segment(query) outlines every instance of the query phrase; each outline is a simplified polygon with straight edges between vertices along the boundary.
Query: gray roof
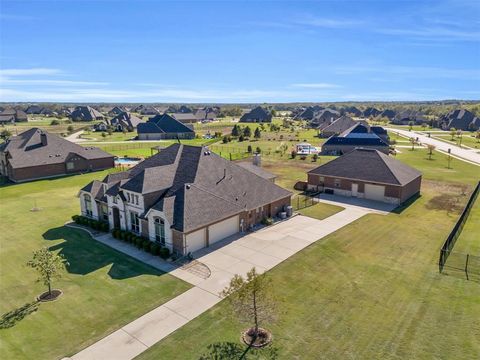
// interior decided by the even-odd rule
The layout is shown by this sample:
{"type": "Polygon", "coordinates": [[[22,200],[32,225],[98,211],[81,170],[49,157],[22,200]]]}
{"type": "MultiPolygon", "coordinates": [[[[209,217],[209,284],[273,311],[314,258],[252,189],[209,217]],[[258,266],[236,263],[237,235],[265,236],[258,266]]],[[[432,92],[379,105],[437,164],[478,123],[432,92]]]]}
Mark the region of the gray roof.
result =
{"type": "Polygon", "coordinates": [[[75,154],[87,160],[113,157],[114,156],[96,147],[85,147],[81,146],[37,128],[32,128],[16,136],[11,137],[7,142],[2,151],[8,152],[11,157],[9,162],[13,168],[20,168],[52,164],[63,163],[70,154],[75,154]],[[42,145],[41,138],[42,133],[46,138],[47,142],[46,145],[42,145]]]}
{"type": "Polygon", "coordinates": [[[405,185],[422,175],[419,171],[377,150],[358,148],[331,161],[312,170],[308,173],[317,174],[323,176],[338,177],[364,181],[395,185],[405,185]]]}
{"type": "Polygon", "coordinates": [[[80,121],[90,121],[104,118],[104,115],[95,109],[89,106],[77,106],[72,112],[70,116],[71,116],[72,119],[80,121]]]}
{"type": "Polygon", "coordinates": [[[240,119],[240,122],[269,122],[272,120],[272,116],[271,112],[259,106],[258,106],[242,116],[240,119]]]}
{"type": "Polygon", "coordinates": [[[259,166],[252,164],[254,163],[248,162],[236,162],[236,164],[244,168],[261,177],[265,179],[271,180],[276,178],[275,174],[271,173],[259,166]]]}
{"type": "Polygon", "coordinates": [[[123,112],[112,118],[109,122],[111,125],[115,126],[120,124],[120,125],[128,127],[135,128],[143,121],[139,118],[129,112],[123,112]]]}
{"type": "Polygon", "coordinates": [[[123,190],[138,192],[149,198],[154,198],[146,212],[151,208],[164,212],[169,222],[179,231],[188,232],[210,223],[244,211],[254,209],[291,195],[290,192],[276,185],[272,182],[250,171],[211,152],[206,148],[177,144],[173,144],[161,152],[147,159],[128,171],[128,178],[110,184],[106,194],[112,195],[121,194],[123,190]]]}
{"type": "Polygon", "coordinates": [[[333,133],[338,134],[354,126],[358,123],[348,116],[344,115],[339,118],[333,121],[332,123],[328,124],[327,122],[320,125],[319,128],[323,131],[321,132],[329,133],[333,133]]]}
{"type": "Polygon", "coordinates": [[[480,118],[475,116],[472,112],[464,109],[457,109],[451,111],[447,114],[441,117],[440,121],[446,129],[454,128],[458,130],[458,129],[466,131],[476,130],[480,128],[480,118]]]}
{"type": "Polygon", "coordinates": [[[138,124],[137,129],[138,134],[142,133],[190,133],[194,131],[168,114],[163,114],[161,115],[157,115],[149,119],[146,123],[142,123],[138,124]]]}
{"type": "Polygon", "coordinates": [[[197,122],[199,119],[192,113],[174,113],[170,115],[175,119],[181,122],[185,121],[192,122],[197,122]]]}

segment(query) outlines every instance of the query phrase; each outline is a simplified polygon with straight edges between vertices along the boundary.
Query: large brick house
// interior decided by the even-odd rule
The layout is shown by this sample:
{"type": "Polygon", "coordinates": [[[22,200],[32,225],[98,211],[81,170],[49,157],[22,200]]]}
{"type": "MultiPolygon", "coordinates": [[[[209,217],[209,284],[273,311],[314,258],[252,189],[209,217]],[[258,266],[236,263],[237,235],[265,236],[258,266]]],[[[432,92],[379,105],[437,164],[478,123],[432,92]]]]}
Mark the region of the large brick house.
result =
{"type": "Polygon", "coordinates": [[[110,228],[119,228],[128,230],[158,242],[179,254],[187,254],[208,246],[238,232],[245,231],[265,218],[275,216],[290,204],[291,193],[273,183],[270,178],[265,178],[219,156],[210,152],[207,147],[198,147],[179,144],[174,144],[159,153],[143,161],[128,171],[109,175],[102,181],[93,181],[80,190],[79,195],[82,215],[109,222],[110,228]]]}
{"type": "Polygon", "coordinates": [[[256,123],[271,122],[272,120],[272,116],[271,112],[267,109],[263,108],[259,106],[253,109],[249,112],[243,115],[242,116],[239,121],[242,122],[256,123]]]}
{"type": "Polygon", "coordinates": [[[350,152],[308,172],[308,189],[322,191],[338,195],[361,198],[396,204],[401,204],[420,192],[422,174],[415,169],[377,150],[360,148],[350,152]]]}
{"type": "Polygon", "coordinates": [[[192,139],[195,137],[195,133],[191,125],[186,125],[168,114],[164,113],[164,114],[155,116],[151,118],[146,122],[138,124],[137,128],[138,138],[140,140],[152,140],[175,139],[177,138],[182,139],[192,139]]]}
{"type": "Polygon", "coordinates": [[[114,167],[114,157],[100,149],[95,147],[83,147],[57,136],[37,128],[32,128],[16,136],[13,136],[4,143],[0,145],[0,174],[5,177],[14,182],[21,182],[45,178],[50,178],[65,175],[106,169],[114,167]]]}

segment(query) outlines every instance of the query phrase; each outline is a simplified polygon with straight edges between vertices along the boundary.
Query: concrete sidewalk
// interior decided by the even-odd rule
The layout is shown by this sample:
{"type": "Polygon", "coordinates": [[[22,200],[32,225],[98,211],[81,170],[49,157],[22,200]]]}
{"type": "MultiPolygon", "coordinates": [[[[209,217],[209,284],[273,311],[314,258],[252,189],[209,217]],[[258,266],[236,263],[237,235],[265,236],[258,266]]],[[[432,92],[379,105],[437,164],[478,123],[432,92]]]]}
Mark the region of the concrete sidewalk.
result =
{"type": "Polygon", "coordinates": [[[367,214],[376,211],[352,206],[326,219],[318,220],[303,216],[296,216],[288,220],[241,237],[235,236],[193,254],[195,258],[210,268],[211,276],[204,279],[179,268],[169,271],[169,273],[194,285],[191,289],[137,319],[73,356],[73,360],[130,360],[221,301],[219,294],[229,283],[234,274],[245,275],[253,266],[260,272],[267,271],[306,247],[367,214]]]}

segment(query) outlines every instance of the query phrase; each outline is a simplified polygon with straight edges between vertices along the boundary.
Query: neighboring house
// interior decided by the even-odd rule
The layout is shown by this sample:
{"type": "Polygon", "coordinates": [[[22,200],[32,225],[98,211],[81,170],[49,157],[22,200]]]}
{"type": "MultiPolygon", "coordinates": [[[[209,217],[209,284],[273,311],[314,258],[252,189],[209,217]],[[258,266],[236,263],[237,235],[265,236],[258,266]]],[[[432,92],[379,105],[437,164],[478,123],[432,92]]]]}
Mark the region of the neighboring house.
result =
{"type": "Polygon", "coordinates": [[[405,110],[395,115],[394,119],[392,121],[393,124],[400,125],[409,125],[410,121],[417,125],[420,125],[424,123],[428,123],[428,121],[424,116],[423,114],[417,111],[413,110],[405,110]]]}
{"type": "Polygon", "coordinates": [[[415,169],[377,150],[360,148],[350,152],[308,172],[308,188],[314,190],[344,196],[362,198],[400,205],[420,192],[422,174],[415,169]]]}
{"type": "Polygon", "coordinates": [[[178,113],[182,113],[185,114],[189,113],[193,113],[193,110],[191,108],[184,105],[183,105],[178,109],[178,113]]]}
{"type": "Polygon", "coordinates": [[[246,231],[266,218],[276,216],[290,205],[291,193],[286,190],[238,165],[210,152],[207,147],[198,147],[179,144],[173,144],[159,153],[143,161],[128,171],[109,175],[102,181],[93,181],[80,190],[79,195],[82,215],[109,222],[110,228],[118,228],[130,231],[143,236],[168,248],[178,254],[184,255],[212,245],[231,235],[246,231]]]}
{"type": "Polygon", "coordinates": [[[14,182],[21,182],[39,179],[55,177],[70,174],[81,173],[106,169],[114,167],[114,156],[96,147],[83,147],[57,136],[41,130],[37,128],[32,128],[16,136],[12,137],[0,146],[0,171],[2,175],[7,177],[14,182]]]}
{"type": "Polygon", "coordinates": [[[390,121],[393,120],[396,114],[396,112],[394,110],[386,109],[380,113],[379,117],[385,117],[389,119],[390,121]]]}
{"type": "Polygon", "coordinates": [[[9,107],[10,108],[5,108],[0,114],[0,123],[7,123],[24,122],[28,121],[28,117],[26,113],[22,110],[9,107]]]}
{"type": "Polygon", "coordinates": [[[195,114],[191,113],[175,113],[170,115],[171,116],[182,123],[195,123],[199,121],[195,114]]]}
{"type": "Polygon", "coordinates": [[[104,120],[105,116],[101,113],[95,109],[89,106],[78,106],[71,112],[70,116],[73,121],[85,121],[104,120]]]}
{"type": "Polygon", "coordinates": [[[139,111],[141,115],[157,115],[161,113],[154,107],[150,106],[148,107],[144,107],[139,111]]]}
{"type": "Polygon", "coordinates": [[[137,128],[138,138],[140,140],[150,140],[173,139],[179,138],[180,139],[192,139],[196,136],[194,130],[190,127],[184,124],[167,114],[160,115],[157,115],[151,118],[146,122],[138,124],[137,128]]]}
{"type": "Polygon", "coordinates": [[[332,108],[328,108],[326,109],[320,110],[319,112],[315,113],[315,114],[313,118],[310,122],[310,126],[317,127],[325,123],[330,124],[341,116],[339,111],[331,109],[332,108]]]}
{"type": "Polygon", "coordinates": [[[259,106],[258,106],[242,116],[240,119],[240,122],[258,123],[267,122],[271,122],[272,120],[272,115],[270,111],[259,106]]]}
{"type": "Polygon", "coordinates": [[[202,108],[204,109],[199,109],[195,112],[195,116],[198,121],[204,122],[215,121],[216,119],[217,114],[216,111],[215,112],[213,108],[202,108]]]}
{"type": "Polygon", "coordinates": [[[139,113],[146,107],[142,104],[138,105],[132,108],[131,111],[135,113],[139,113]]]}
{"type": "Polygon", "coordinates": [[[30,114],[41,114],[44,107],[43,107],[39,105],[30,105],[25,111],[25,113],[30,114]]]}
{"type": "Polygon", "coordinates": [[[442,116],[438,121],[442,129],[447,130],[454,128],[458,130],[469,131],[474,131],[480,129],[480,118],[475,116],[472,112],[462,109],[456,109],[458,110],[453,110],[447,114],[442,116]]]}
{"type": "Polygon", "coordinates": [[[313,106],[310,106],[301,111],[293,117],[295,118],[293,119],[300,120],[312,120],[317,113],[325,109],[324,107],[317,105],[313,106]]]}
{"type": "Polygon", "coordinates": [[[363,116],[368,118],[369,117],[378,117],[376,116],[380,115],[381,111],[373,107],[369,107],[363,111],[363,116]]]}
{"type": "Polygon", "coordinates": [[[119,131],[121,132],[125,130],[130,132],[136,130],[138,125],[142,122],[142,120],[129,112],[123,112],[108,121],[108,125],[112,126],[115,131],[119,131]]]}
{"type": "Polygon", "coordinates": [[[115,116],[128,111],[127,110],[125,107],[121,106],[116,106],[112,108],[108,113],[109,116],[115,116]]]}
{"type": "MultiPolygon", "coordinates": [[[[344,115],[332,122],[325,122],[318,127],[321,132],[321,137],[330,137],[334,135],[338,135],[351,128],[359,123],[348,116],[344,115]]],[[[365,122],[364,125],[368,125],[365,122]]]]}
{"type": "Polygon", "coordinates": [[[341,155],[352,151],[357,148],[364,148],[375,149],[386,154],[389,154],[389,146],[388,139],[384,139],[383,136],[376,135],[380,132],[380,127],[374,127],[376,128],[375,132],[367,126],[362,124],[357,124],[337,136],[332,136],[323,144],[321,153],[324,155],[341,155]]]}
{"type": "Polygon", "coordinates": [[[362,111],[358,109],[358,108],[354,106],[349,106],[351,107],[346,107],[343,109],[343,113],[351,115],[351,116],[360,117],[363,115],[362,111]]]}

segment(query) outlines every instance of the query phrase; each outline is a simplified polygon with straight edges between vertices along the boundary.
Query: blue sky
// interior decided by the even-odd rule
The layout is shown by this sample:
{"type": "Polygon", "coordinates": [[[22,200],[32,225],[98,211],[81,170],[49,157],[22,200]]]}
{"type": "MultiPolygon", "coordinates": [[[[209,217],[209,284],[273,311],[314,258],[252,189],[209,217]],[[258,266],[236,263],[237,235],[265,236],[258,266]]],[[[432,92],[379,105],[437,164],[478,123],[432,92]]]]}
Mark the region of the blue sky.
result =
{"type": "Polygon", "coordinates": [[[16,1],[1,0],[0,8],[0,101],[128,102],[254,102],[399,100],[480,99],[480,1],[254,1],[193,2],[131,1],[16,1]]]}

